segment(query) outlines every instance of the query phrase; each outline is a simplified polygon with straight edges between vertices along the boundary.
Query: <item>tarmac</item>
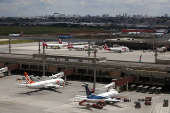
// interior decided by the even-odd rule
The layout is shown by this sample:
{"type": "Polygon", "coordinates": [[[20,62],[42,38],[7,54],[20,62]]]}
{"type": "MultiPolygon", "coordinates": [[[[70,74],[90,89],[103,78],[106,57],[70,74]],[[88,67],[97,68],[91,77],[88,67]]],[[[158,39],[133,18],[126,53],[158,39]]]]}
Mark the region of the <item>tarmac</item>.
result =
{"type": "MultiPolygon", "coordinates": [[[[81,83],[86,81],[80,81],[70,80],[71,84],[59,89],[51,90],[29,89],[22,85],[17,84],[16,78],[24,75],[11,75],[13,76],[8,76],[0,78],[0,113],[57,113],[81,113],[79,112],[88,113],[94,112],[97,113],[109,112],[124,113],[169,113],[169,107],[163,107],[163,100],[166,99],[170,100],[169,94],[153,94],[132,92],[126,91],[120,92],[119,97],[131,99],[131,102],[120,102],[113,105],[108,105],[101,109],[91,108],[93,107],[80,106],[78,101],[82,101],[74,98],[77,95],[85,95],[85,90],[81,83]],[[148,106],[144,105],[144,102],[141,102],[141,108],[136,110],[134,102],[141,98],[145,98],[145,96],[152,96],[152,105],[148,106]]],[[[102,50],[98,50],[97,55],[98,56],[107,58],[107,60],[116,60],[131,61],[138,62],[141,54],[142,54],[142,62],[149,62],[154,63],[154,52],[144,52],[141,50],[131,52],[115,53],[111,51],[102,50]]],[[[11,53],[16,54],[31,54],[38,53],[38,41],[33,43],[19,44],[11,44],[12,50],[11,48],[11,53]]],[[[79,51],[71,50],[71,51],[66,48],[59,49],[45,49],[45,52],[49,54],[58,54],[77,55],[88,56],[87,51],[79,51]]],[[[0,45],[0,52],[5,53],[9,53],[9,45],[0,45]]],[[[158,58],[168,59],[169,51],[164,53],[158,53],[158,58]]],[[[89,84],[89,88],[91,89],[94,83],[86,82],[89,84]]],[[[101,84],[97,82],[96,87],[99,88],[101,87],[101,84]]],[[[42,54],[42,46],[40,51],[42,54]]],[[[56,43],[54,42],[47,42],[50,43],[56,43]]],[[[93,54],[91,52],[91,57],[93,54]]]]}
{"type": "MultiPolygon", "coordinates": [[[[155,61],[155,52],[152,51],[148,52],[149,51],[144,52],[141,50],[135,50],[132,52],[125,52],[119,53],[111,51],[108,51],[103,49],[98,51],[96,55],[96,56],[101,57],[106,57],[108,61],[109,60],[113,60],[128,61],[139,62],[139,59],[142,54],[141,62],[147,62],[154,63],[155,61]]],[[[39,43],[38,42],[34,42],[34,43],[15,44],[11,44],[11,53],[16,54],[35,54],[39,53],[39,43]]],[[[65,55],[74,55],[79,56],[77,55],[84,56],[88,56],[88,51],[75,51],[74,49],[70,50],[66,48],[68,47],[63,47],[65,48],[57,49],[45,49],[45,53],[48,54],[65,55]]],[[[160,59],[169,59],[169,52],[162,53],[158,52],[158,54],[157,58],[160,59]]],[[[0,45],[0,52],[3,53],[9,53],[9,45],[0,45]]],[[[41,49],[40,52],[41,53],[43,52],[42,45],[40,48],[41,49]]],[[[59,43],[54,41],[55,42],[48,42],[49,44],[53,43],[59,43]]],[[[93,56],[94,52],[93,54],[92,50],[90,56],[93,56]]]]}
{"type": "MultiPolygon", "coordinates": [[[[119,97],[123,98],[127,98],[131,100],[131,102],[119,102],[115,104],[111,105],[106,105],[103,109],[99,109],[91,107],[83,106],[79,106],[79,101],[81,101],[80,99],[76,99],[75,96],[78,95],[85,95],[85,89],[82,85],[82,83],[86,81],[80,81],[70,80],[68,81],[72,84],[66,85],[65,86],[65,87],[52,90],[44,89],[29,89],[27,88],[23,85],[18,85],[20,84],[24,84],[17,81],[15,79],[24,75],[14,75],[10,76],[7,76],[0,78],[0,95],[1,93],[0,100],[0,113],[54,113],[81,113],[79,112],[88,113],[94,112],[101,113],[105,112],[112,113],[110,112],[123,113],[169,113],[169,107],[163,107],[163,100],[165,99],[169,99],[170,101],[170,97],[169,94],[152,94],[136,92],[135,91],[131,92],[128,91],[120,92],[119,97]],[[142,108],[138,109],[134,107],[135,106],[134,102],[139,100],[137,99],[144,99],[145,97],[146,96],[152,96],[152,105],[144,105],[144,104],[143,100],[141,103],[141,107],[142,108]]],[[[106,84],[96,83],[96,87],[99,88],[105,85],[106,84]]],[[[88,83],[89,88],[91,89],[93,85],[93,83],[89,82],[85,82],[88,83]]],[[[23,82],[25,81],[20,81],[23,82]]]]}

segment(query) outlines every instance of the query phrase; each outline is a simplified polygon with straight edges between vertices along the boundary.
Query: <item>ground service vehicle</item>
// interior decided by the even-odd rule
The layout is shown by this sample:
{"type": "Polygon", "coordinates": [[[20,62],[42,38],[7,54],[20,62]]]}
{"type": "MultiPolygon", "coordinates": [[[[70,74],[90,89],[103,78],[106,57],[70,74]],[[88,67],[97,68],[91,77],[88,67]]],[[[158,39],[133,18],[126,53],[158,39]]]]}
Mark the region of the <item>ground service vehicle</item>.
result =
{"type": "Polygon", "coordinates": [[[136,91],[137,92],[141,92],[143,85],[139,85],[141,86],[137,86],[136,91]]]}
{"type": "Polygon", "coordinates": [[[163,88],[159,87],[155,89],[155,94],[159,94],[162,93],[162,89],[163,88]]]}
{"type": "Polygon", "coordinates": [[[141,91],[143,93],[144,93],[148,92],[149,88],[149,86],[144,86],[141,91]]]}
{"type": "Polygon", "coordinates": [[[151,103],[152,97],[148,96],[146,96],[145,99],[145,103],[143,104],[147,105],[151,105],[151,103]]]}
{"type": "Polygon", "coordinates": [[[155,91],[156,87],[151,87],[149,90],[150,95],[151,94],[155,93],[155,91]]]}
{"type": "Polygon", "coordinates": [[[140,102],[136,102],[138,101],[134,102],[135,104],[135,108],[141,108],[141,106],[140,102]]]}
{"type": "Polygon", "coordinates": [[[136,90],[136,84],[135,86],[134,84],[130,86],[129,91],[133,91],[136,90]]]}
{"type": "Polygon", "coordinates": [[[164,99],[163,107],[168,107],[168,101],[170,101],[166,99],[165,101],[164,99]]]}

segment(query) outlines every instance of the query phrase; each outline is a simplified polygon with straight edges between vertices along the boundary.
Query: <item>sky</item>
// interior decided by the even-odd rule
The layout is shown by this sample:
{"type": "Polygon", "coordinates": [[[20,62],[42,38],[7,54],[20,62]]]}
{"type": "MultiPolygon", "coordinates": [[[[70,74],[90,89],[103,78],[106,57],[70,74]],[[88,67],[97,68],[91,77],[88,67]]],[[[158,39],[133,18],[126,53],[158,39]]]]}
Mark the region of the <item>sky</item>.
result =
{"type": "Polygon", "coordinates": [[[164,16],[164,14],[168,14],[169,17],[170,15],[170,0],[0,0],[0,17],[4,16],[5,17],[20,17],[25,16],[30,17],[46,15],[53,15],[54,13],[58,13],[67,15],[71,15],[76,14],[82,16],[84,16],[88,14],[92,16],[100,15],[105,14],[109,14],[109,16],[115,16],[120,14],[123,15],[123,13],[127,13],[127,15],[139,15],[137,14],[143,15],[148,14],[146,15],[153,16],[164,16]]]}

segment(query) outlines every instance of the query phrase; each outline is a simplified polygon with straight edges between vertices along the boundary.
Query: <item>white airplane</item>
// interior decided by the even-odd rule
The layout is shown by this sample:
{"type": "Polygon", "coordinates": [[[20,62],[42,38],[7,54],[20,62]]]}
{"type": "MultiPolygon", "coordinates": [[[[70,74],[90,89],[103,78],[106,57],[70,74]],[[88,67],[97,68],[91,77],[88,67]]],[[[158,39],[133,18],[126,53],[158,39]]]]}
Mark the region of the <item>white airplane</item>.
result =
{"type": "Polygon", "coordinates": [[[20,34],[9,34],[10,37],[16,37],[23,36],[23,32],[20,34]]]}
{"type": "Polygon", "coordinates": [[[47,47],[52,47],[50,48],[59,47],[64,47],[66,45],[62,44],[49,44],[45,43],[42,39],[42,44],[47,47]]]}
{"type": "Polygon", "coordinates": [[[77,50],[83,50],[89,47],[87,46],[89,45],[78,45],[74,46],[70,45],[69,41],[68,43],[68,48],[71,48],[77,50]]]}
{"type": "MultiPolygon", "coordinates": [[[[79,42],[75,43],[70,43],[70,45],[79,45],[88,44],[88,42],[79,42]]],[[[62,42],[59,38],[59,44],[65,44],[63,45],[68,46],[68,42],[62,42]]]]}
{"type": "Polygon", "coordinates": [[[57,88],[65,86],[64,85],[64,80],[60,78],[47,80],[38,82],[35,82],[31,80],[26,72],[24,72],[25,77],[26,81],[26,84],[21,84],[19,85],[24,85],[29,88],[34,89],[49,88],[57,88]],[[60,84],[63,84],[63,86],[60,86],[60,84]]]}
{"type": "Polygon", "coordinates": [[[53,76],[48,76],[53,79],[58,78],[64,77],[64,72],[60,72],[60,73],[52,75],[54,74],[51,75],[53,76]]]}
{"type": "Polygon", "coordinates": [[[115,82],[113,82],[109,84],[104,86],[105,87],[101,87],[101,89],[104,89],[109,90],[111,87],[112,89],[115,88],[115,82]]]}
{"type": "Polygon", "coordinates": [[[87,85],[85,85],[86,96],[76,95],[76,97],[74,98],[86,100],[86,102],[88,102],[95,103],[100,101],[113,102],[118,102],[122,101],[117,99],[118,98],[112,98],[117,96],[120,94],[118,92],[114,90],[109,90],[111,91],[100,94],[96,95],[92,95],[87,85]]]}
{"type": "Polygon", "coordinates": [[[152,37],[154,34],[154,36],[158,36],[161,37],[164,33],[152,33],[152,37]]]}
{"type": "Polygon", "coordinates": [[[137,35],[141,33],[142,32],[128,32],[128,35],[137,35]]]}
{"type": "Polygon", "coordinates": [[[122,46],[118,47],[110,48],[105,44],[103,45],[105,46],[104,49],[106,50],[118,52],[122,52],[127,51],[130,49],[127,47],[122,46]]]}

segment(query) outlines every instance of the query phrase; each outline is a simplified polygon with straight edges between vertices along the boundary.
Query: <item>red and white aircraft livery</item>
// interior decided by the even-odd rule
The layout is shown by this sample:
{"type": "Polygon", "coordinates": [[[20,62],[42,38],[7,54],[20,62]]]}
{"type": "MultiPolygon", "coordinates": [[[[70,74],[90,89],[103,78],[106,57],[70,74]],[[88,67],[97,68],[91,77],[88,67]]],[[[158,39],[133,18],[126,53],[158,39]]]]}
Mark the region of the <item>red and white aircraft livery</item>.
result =
{"type": "MultiPolygon", "coordinates": [[[[88,44],[88,42],[79,42],[75,43],[70,43],[70,45],[79,45],[88,44]]],[[[59,38],[59,44],[65,44],[63,45],[68,46],[68,42],[62,42],[59,38]]]]}
{"type": "Polygon", "coordinates": [[[159,36],[160,37],[164,34],[166,33],[152,33],[152,37],[153,35],[158,37],[159,36]]]}
{"type": "Polygon", "coordinates": [[[9,34],[10,37],[16,37],[23,36],[23,32],[20,34],[9,34]]]}
{"type": "Polygon", "coordinates": [[[46,88],[57,88],[65,86],[64,85],[64,80],[60,78],[47,80],[38,82],[35,82],[31,80],[26,72],[24,72],[25,77],[26,81],[26,84],[21,84],[19,85],[24,85],[29,88],[35,89],[46,88]],[[63,86],[60,86],[60,84],[63,84],[63,86]]]}
{"type": "Polygon", "coordinates": [[[118,47],[110,48],[105,44],[103,45],[105,46],[104,49],[106,50],[118,52],[124,52],[129,50],[129,48],[127,47],[122,46],[118,47]]]}
{"type": "Polygon", "coordinates": [[[57,47],[64,47],[66,45],[62,44],[49,44],[45,43],[42,39],[42,44],[47,47],[52,47],[50,48],[57,47]]]}
{"type": "Polygon", "coordinates": [[[74,46],[70,45],[69,41],[68,43],[68,48],[76,49],[80,49],[83,50],[89,47],[87,46],[89,45],[78,45],[74,46]]]}

